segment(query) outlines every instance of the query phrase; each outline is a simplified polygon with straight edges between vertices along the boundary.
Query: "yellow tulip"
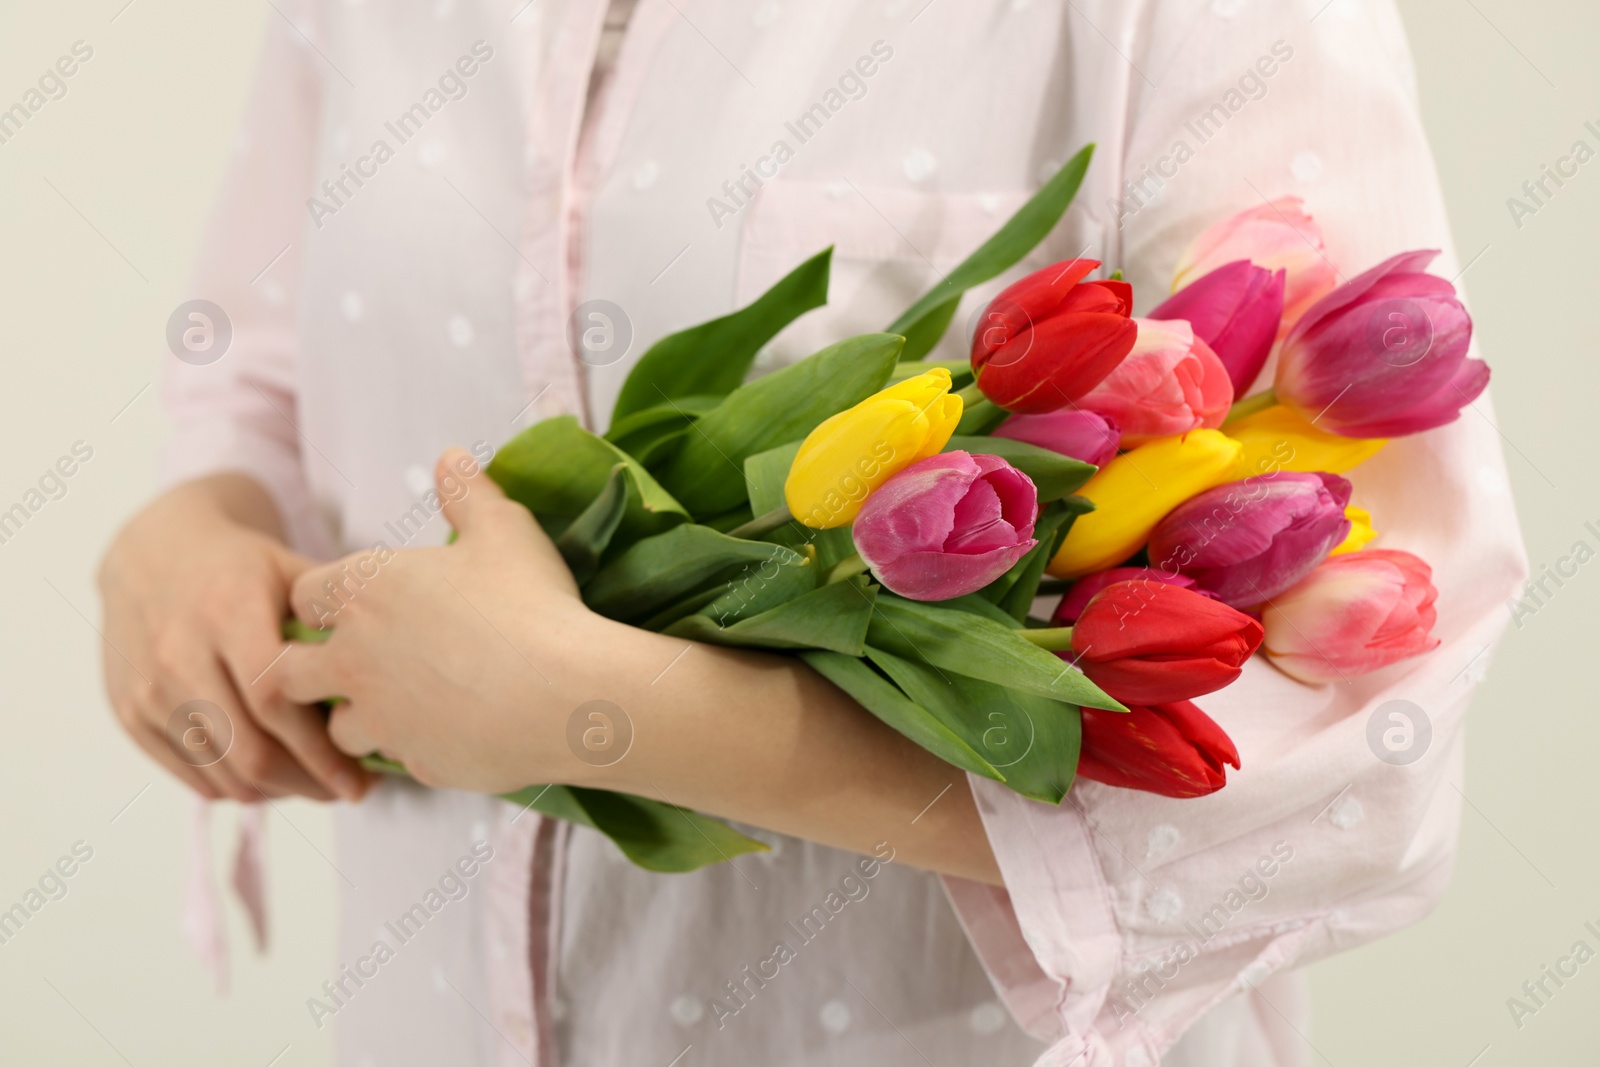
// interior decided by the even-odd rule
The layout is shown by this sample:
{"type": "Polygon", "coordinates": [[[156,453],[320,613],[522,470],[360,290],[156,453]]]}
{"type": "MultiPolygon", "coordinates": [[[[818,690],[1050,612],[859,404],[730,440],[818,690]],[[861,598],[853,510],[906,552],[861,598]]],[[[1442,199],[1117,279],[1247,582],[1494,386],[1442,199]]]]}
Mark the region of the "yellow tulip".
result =
{"type": "Polygon", "coordinates": [[[790,511],[802,524],[815,529],[830,529],[851,523],[869,494],[903,468],[941,452],[953,434],[964,408],[960,397],[950,393],[951,375],[946,368],[935,368],[884,389],[851,408],[834,415],[815,428],[802,443],[785,482],[785,499],[790,511]]]}
{"type": "Polygon", "coordinates": [[[1238,478],[1275,473],[1279,471],[1343,473],[1368,459],[1388,442],[1384,439],[1362,439],[1341,437],[1321,431],[1280,404],[1226,424],[1222,431],[1245,447],[1240,459],[1238,478]]]}
{"type": "Polygon", "coordinates": [[[1371,523],[1371,514],[1366,510],[1349,504],[1345,510],[1345,516],[1351,523],[1351,529],[1345,540],[1331,551],[1329,555],[1337,555],[1359,551],[1378,535],[1371,523]]]}
{"type": "Polygon", "coordinates": [[[1111,567],[1133,555],[1147,540],[1155,525],[1176,507],[1204,490],[1238,479],[1237,462],[1243,446],[1215,429],[1198,429],[1182,435],[1157,439],[1113,458],[1077,492],[1095,503],[1097,510],[1078,517],[1061,548],[1046,569],[1055,577],[1073,579],[1111,567]]]}

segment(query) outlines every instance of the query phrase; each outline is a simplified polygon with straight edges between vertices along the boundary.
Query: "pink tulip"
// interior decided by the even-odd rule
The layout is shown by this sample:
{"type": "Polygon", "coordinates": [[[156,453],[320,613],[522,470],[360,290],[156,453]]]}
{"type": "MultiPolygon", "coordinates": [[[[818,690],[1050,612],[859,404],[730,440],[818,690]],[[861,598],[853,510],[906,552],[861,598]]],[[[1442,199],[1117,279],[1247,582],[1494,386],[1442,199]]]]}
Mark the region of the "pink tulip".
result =
{"type": "Polygon", "coordinates": [[[1233,260],[1246,259],[1269,271],[1286,271],[1283,314],[1278,334],[1281,339],[1311,305],[1338,284],[1339,274],[1328,257],[1319,225],[1304,209],[1304,201],[1298,196],[1287,196],[1240,212],[1209,227],[1196,238],[1180,260],[1173,286],[1175,292],[1233,260]]]}
{"type": "Polygon", "coordinates": [[[1036,488],[1029,478],[997,456],[954,451],[929,457],[905,468],[871,493],[852,526],[855,548],[882,584],[895,593],[914,600],[944,600],[974,592],[1000,577],[1037,543],[1032,536],[1038,510],[1036,488]]]}
{"type": "Polygon", "coordinates": [[[1021,441],[1100,467],[1116,453],[1121,433],[1116,423],[1104,414],[1076,408],[1063,408],[1053,412],[1031,415],[1012,415],[991,435],[1021,441]]]}
{"type": "Polygon", "coordinates": [[[1334,474],[1281,472],[1239,480],[1201,493],[1170,512],[1153,530],[1148,545],[1149,558],[1156,566],[1180,571],[1230,607],[1247,608],[1263,604],[1297,583],[1347,537],[1351,524],[1344,514],[1352,491],[1350,482],[1334,474]]]}
{"type": "Polygon", "coordinates": [[[1203,427],[1220,427],[1234,398],[1226,368],[1206,343],[1198,338],[1188,322],[1135,319],[1138,335],[1130,354],[1096,387],[1078,400],[1078,406],[1113,418],[1122,430],[1121,444],[1124,448],[1203,427]]]}
{"type": "Polygon", "coordinates": [[[1108,585],[1126,581],[1153,581],[1194,590],[1195,580],[1170,569],[1143,567],[1118,567],[1088,575],[1075,582],[1059,603],[1052,616],[1052,626],[1069,626],[1075,623],[1090,599],[1108,585]]]}
{"type": "Polygon", "coordinates": [[[1206,274],[1173,295],[1150,313],[1151,319],[1188,321],[1198,337],[1211,347],[1226,368],[1236,397],[1242,397],[1260,374],[1276,339],[1284,307],[1285,273],[1255,266],[1247,260],[1235,260],[1206,274]]]}
{"type": "Polygon", "coordinates": [[[1343,681],[1436,648],[1441,642],[1430,634],[1437,618],[1434,603],[1437,595],[1428,565],[1408,552],[1386,549],[1370,549],[1329,558],[1267,608],[1261,617],[1265,630],[1264,652],[1284,673],[1308,683],[1343,681]]]}
{"type": "Polygon", "coordinates": [[[1487,385],[1491,371],[1483,361],[1466,359],[1473,326],[1450,281],[1423,272],[1438,251],[1425,250],[1399,254],[1332,291],[1308,311],[1286,339],[1280,353],[1274,389],[1280,402],[1324,431],[1355,439],[1411,435],[1456,420],[1461,408],[1477,397],[1487,385]]]}

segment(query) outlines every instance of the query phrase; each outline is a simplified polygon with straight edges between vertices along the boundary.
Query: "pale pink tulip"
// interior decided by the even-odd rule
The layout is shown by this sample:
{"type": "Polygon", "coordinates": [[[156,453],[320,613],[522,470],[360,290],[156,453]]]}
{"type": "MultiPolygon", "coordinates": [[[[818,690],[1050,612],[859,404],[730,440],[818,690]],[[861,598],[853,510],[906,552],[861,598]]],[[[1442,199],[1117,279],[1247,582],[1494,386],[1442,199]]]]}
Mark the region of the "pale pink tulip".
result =
{"type": "Polygon", "coordinates": [[[1262,648],[1274,664],[1293,677],[1309,683],[1341,682],[1436,648],[1441,642],[1431,634],[1436,620],[1436,595],[1428,565],[1410,552],[1387,549],[1370,549],[1328,558],[1299,583],[1278,597],[1261,615],[1266,637],[1262,648]]]}
{"type": "Polygon", "coordinates": [[[1270,271],[1286,271],[1283,314],[1278,333],[1280,340],[1308,308],[1340,282],[1339,273],[1328,256],[1320,227],[1304,209],[1304,201],[1298,196],[1286,196],[1239,212],[1210,226],[1197,237],[1181,257],[1174,277],[1174,292],[1232,261],[1244,259],[1270,271]]]}
{"type": "Polygon", "coordinates": [[[1189,322],[1181,320],[1134,319],[1139,334],[1131,352],[1099,385],[1078,400],[1078,407],[1108,416],[1122,429],[1121,447],[1130,448],[1154,439],[1184,433],[1197,428],[1219,428],[1234,398],[1228,371],[1210,347],[1196,336],[1189,322]]]}

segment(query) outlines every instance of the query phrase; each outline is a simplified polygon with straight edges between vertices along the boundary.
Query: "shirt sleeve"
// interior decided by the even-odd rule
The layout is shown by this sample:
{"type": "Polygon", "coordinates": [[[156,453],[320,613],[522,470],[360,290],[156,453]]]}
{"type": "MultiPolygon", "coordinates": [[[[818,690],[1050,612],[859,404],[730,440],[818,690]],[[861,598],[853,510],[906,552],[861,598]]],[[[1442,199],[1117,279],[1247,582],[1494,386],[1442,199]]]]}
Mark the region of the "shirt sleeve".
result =
{"type": "Polygon", "coordinates": [[[239,471],[258,480],[277,502],[291,545],[317,556],[332,550],[305,477],[297,419],[298,397],[297,306],[302,248],[307,230],[305,202],[311,188],[323,89],[317,54],[310,43],[317,33],[309,4],[279,4],[277,13],[268,12],[264,45],[220,191],[204,234],[188,296],[220,307],[221,317],[206,308],[216,352],[165,355],[161,376],[161,399],[175,429],[162,458],[166,485],[223,471],[239,471]]]}
{"type": "MultiPolygon", "coordinates": [[[[1186,1029],[1216,1005],[1249,989],[1259,999],[1270,976],[1387,935],[1429,913],[1449,885],[1463,796],[1463,718],[1527,570],[1491,402],[1486,392],[1447,427],[1395,442],[1351,474],[1356,503],[1372,511],[1381,546],[1410,550],[1431,564],[1438,593],[1438,650],[1339,685],[1304,686],[1256,656],[1236,684],[1197,702],[1235,739],[1244,765],[1216,795],[1180,801],[1080,781],[1059,809],[1027,800],[984,778],[970,780],[1005,883],[1003,890],[947,878],[946,886],[976,948],[1020,1024],[1053,1044],[1039,1065],[1154,1065],[1186,1029]],[[1372,728],[1398,709],[1414,723],[1419,759],[1401,766],[1379,758],[1372,728]]],[[[1147,6],[1129,58],[1134,66],[1126,139],[1110,165],[1123,168],[1121,200],[1097,206],[1143,312],[1167,295],[1179,253],[1208,223],[1282,195],[1300,195],[1327,235],[1328,256],[1346,279],[1405,249],[1442,248],[1431,270],[1460,284],[1464,265],[1451,244],[1435,167],[1423,133],[1403,28],[1391,0],[1334,0],[1314,22],[1315,3],[1160,0],[1147,6]]]]}

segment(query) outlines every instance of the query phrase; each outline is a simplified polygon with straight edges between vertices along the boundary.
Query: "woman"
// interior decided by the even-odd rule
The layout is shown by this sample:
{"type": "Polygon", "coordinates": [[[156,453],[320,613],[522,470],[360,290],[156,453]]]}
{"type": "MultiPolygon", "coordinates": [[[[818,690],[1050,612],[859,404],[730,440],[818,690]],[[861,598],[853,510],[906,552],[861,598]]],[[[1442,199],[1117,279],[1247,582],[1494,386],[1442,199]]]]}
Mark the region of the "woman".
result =
{"type": "MultiPolygon", "coordinates": [[[[570,0],[276,5],[277,10],[195,287],[232,319],[232,345],[218,357],[171,362],[165,394],[176,424],[167,491],[121,533],[103,567],[108,639],[144,671],[110,653],[107,684],[120,718],[149,753],[207,798],[335,797],[344,926],[330,984],[306,1005],[313,1028],[337,1018],[341,1064],[1263,1064],[1310,1063],[1299,965],[1416,921],[1444,891],[1454,839],[1461,714],[1522,564],[1493,427],[1475,416],[1388,449],[1363,470],[1391,535],[1435,564],[1444,647],[1411,668],[1331,689],[1308,689],[1257,665],[1206,706],[1238,742],[1247,769],[1213,798],[1179,802],[1082,783],[1058,811],[964,778],[885,728],[791,660],[697,646],[620,626],[587,613],[547,539],[471,463],[533,421],[568,412],[601,429],[625,372],[651,339],[745,303],[809,253],[836,244],[830,303],[783,334],[757,366],[768,370],[844,334],[879,328],[987,236],[1079,144],[1100,144],[1079,199],[1034,263],[1085,255],[1124,271],[1146,306],[1164,293],[1182,246],[1210,220],[1284,194],[1303,194],[1331,239],[1326,255],[1347,276],[1402,248],[1449,246],[1398,17],[1388,1],[1113,0],[764,4],[570,0]],[[632,869],[604,838],[482,796],[539,780],[628,790],[760,827],[773,851],[678,877],[632,869]],[[1398,687],[1432,719],[1431,752],[1403,769],[1373,758],[1365,723],[1398,687]],[[199,769],[176,757],[161,733],[173,709],[194,698],[221,706],[235,730],[229,757],[199,769]],[[565,742],[569,717],[591,699],[615,703],[635,734],[625,759],[594,768],[565,742]],[[364,778],[351,756],[391,753],[434,789],[364,778]],[[291,612],[336,630],[326,647],[284,649],[278,623],[291,612]],[[379,543],[395,552],[364,582],[349,567],[379,543]],[[393,926],[441,884],[449,904],[393,926]],[[326,725],[311,705],[334,693],[350,698],[326,725]]],[[[960,359],[958,328],[938,356],[960,359]]]]}

